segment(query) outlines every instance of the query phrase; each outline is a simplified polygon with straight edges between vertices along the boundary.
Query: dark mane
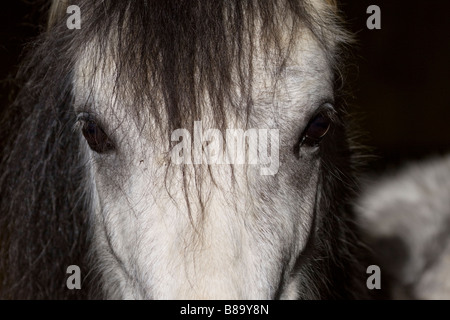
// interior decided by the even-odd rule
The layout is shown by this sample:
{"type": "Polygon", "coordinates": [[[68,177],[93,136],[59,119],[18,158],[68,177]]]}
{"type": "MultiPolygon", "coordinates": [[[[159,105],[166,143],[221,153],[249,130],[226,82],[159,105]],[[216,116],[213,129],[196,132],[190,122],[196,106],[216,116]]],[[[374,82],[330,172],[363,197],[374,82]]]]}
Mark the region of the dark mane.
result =
{"type": "MultiPolygon", "coordinates": [[[[195,119],[201,118],[201,105],[205,94],[209,95],[217,125],[223,128],[226,117],[225,103],[232,104],[246,117],[252,106],[252,70],[251,53],[255,50],[253,40],[260,37],[267,60],[276,68],[282,68],[289,55],[289,49],[303,28],[310,28],[328,54],[330,66],[338,72],[340,64],[340,49],[332,45],[326,34],[328,20],[314,19],[306,2],[293,0],[273,1],[206,1],[195,0],[173,1],[103,1],[79,0],[70,2],[82,8],[82,30],[67,30],[65,12],[59,15],[51,28],[39,38],[24,63],[19,75],[23,85],[14,103],[0,121],[0,138],[4,143],[0,165],[0,298],[98,298],[97,290],[90,290],[93,283],[87,256],[90,240],[88,225],[89,214],[84,185],[85,181],[78,134],[72,128],[75,121],[73,89],[74,65],[88,43],[95,43],[92,54],[94,64],[101,70],[108,67],[102,61],[106,54],[115,62],[117,70],[115,81],[118,92],[125,90],[132,99],[130,111],[138,118],[149,116],[162,123],[165,114],[169,120],[168,132],[179,127],[189,128],[195,119]],[[84,282],[81,290],[66,290],[66,268],[73,263],[81,267],[84,282]],[[290,45],[286,47],[281,38],[286,21],[292,21],[288,37],[290,45]],[[256,21],[261,22],[261,34],[257,33],[256,21]],[[234,87],[239,88],[238,100],[232,92],[234,87]],[[159,102],[157,95],[163,98],[163,113],[159,102]],[[141,108],[150,103],[150,108],[141,108]]],[[[357,248],[350,245],[358,239],[349,227],[351,216],[345,212],[319,221],[320,229],[316,236],[320,243],[317,248],[320,258],[310,262],[310,279],[324,297],[353,297],[362,291],[365,273],[356,279],[351,278],[355,272],[363,272],[355,258],[357,248]],[[340,291],[333,292],[330,284],[323,279],[340,279],[340,291]],[[332,238],[335,243],[331,244],[322,240],[332,238]]],[[[325,165],[334,173],[340,175],[340,181],[324,175],[325,194],[331,198],[323,200],[323,210],[342,213],[349,196],[346,186],[352,185],[350,155],[343,126],[339,136],[344,141],[330,148],[325,165]]],[[[337,38],[345,36],[337,29],[332,31],[337,38]]]]}

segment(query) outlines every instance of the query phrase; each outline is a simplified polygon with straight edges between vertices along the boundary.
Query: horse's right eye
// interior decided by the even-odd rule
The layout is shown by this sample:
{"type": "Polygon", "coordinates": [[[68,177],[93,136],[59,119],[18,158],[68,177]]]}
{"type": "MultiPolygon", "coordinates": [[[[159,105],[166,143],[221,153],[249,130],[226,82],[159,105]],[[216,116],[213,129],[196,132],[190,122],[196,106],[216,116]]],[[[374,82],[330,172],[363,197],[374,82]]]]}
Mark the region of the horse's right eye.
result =
{"type": "Polygon", "coordinates": [[[105,153],[111,151],[115,149],[114,145],[102,128],[93,120],[89,119],[81,119],[82,123],[82,133],[88,144],[90,148],[94,151],[98,153],[105,153]]]}

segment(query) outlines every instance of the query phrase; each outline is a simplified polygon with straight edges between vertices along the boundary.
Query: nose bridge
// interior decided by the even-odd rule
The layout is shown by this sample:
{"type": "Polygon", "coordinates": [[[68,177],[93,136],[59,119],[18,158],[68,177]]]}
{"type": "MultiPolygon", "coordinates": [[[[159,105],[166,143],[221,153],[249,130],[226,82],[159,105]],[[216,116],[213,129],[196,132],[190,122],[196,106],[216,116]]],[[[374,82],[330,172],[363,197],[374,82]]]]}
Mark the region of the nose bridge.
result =
{"type": "Polygon", "coordinates": [[[175,298],[202,299],[244,299],[243,291],[246,286],[245,270],[243,270],[244,265],[234,257],[229,255],[227,249],[222,247],[213,246],[199,250],[190,257],[186,257],[189,261],[185,261],[185,272],[177,286],[175,294],[175,298]]]}
{"type": "MultiPolygon", "coordinates": [[[[178,244],[174,243],[178,250],[172,253],[176,256],[167,259],[179,260],[171,264],[175,266],[171,274],[176,276],[172,283],[171,298],[180,299],[234,299],[257,298],[256,294],[261,294],[253,292],[251,281],[255,282],[258,274],[257,267],[253,258],[255,253],[250,252],[251,242],[243,215],[244,204],[240,204],[243,200],[236,200],[234,192],[223,190],[213,186],[209,190],[209,195],[204,207],[192,205],[191,208],[195,208],[192,214],[197,223],[193,227],[190,221],[185,220],[183,239],[178,244]],[[235,206],[230,206],[230,201],[236,201],[235,206]],[[199,214],[203,214],[203,219],[196,219],[199,214]]],[[[174,234],[174,238],[180,235],[174,234]]]]}
{"type": "MultiPolygon", "coordinates": [[[[156,210],[147,214],[153,217],[151,227],[157,229],[148,235],[153,250],[142,248],[152,259],[151,279],[146,280],[150,296],[157,298],[178,299],[244,299],[269,298],[268,291],[254,283],[263,283],[266,272],[260,272],[264,269],[255,246],[256,230],[250,216],[254,210],[248,193],[246,165],[218,164],[210,165],[206,163],[198,164],[183,163],[170,165],[168,175],[160,175],[161,180],[176,181],[170,184],[168,190],[162,187],[150,189],[155,198],[162,198],[157,194],[161,192],[167,195],[167,202],[155,202],[153,208],[156,210]]],[[[139,272],[148,272],[147,260],[143,259],[139,272]]],[[[154,184],[154,180],[146,183],[154,184]]]]}
{"type": "MultiPolygon", "coordinates": [[[[258,266],[252,255],[248,251],[249,248],[243,236],[239,236],[236,230],[231,230],[225,227],[220,232],[217,228],[209,226],[211,229],[204,229],[201,244],[195,243],[183,253],[182,271],[178,273],[179,278],[174,290],[172,298],[179,299],[259,299],[268,298],[263,290],[257,287],[256,283],[260,283],[262,274],[257,270],[258,266]]],[[[218,225],[223,222],[215,221],[218,225]]]]}
{"type": "Polygon", "coordinates": [[[178,180],[181,181],[174,193],[177,193],[178,205],[182,204],[195,221],[203,221],[204,218],[215,217],[220,219],[228,215],[233,215],[238,216],[244,212],[249,205],[248,188],[247,184],[248,180],[246,169],[247,165],[221,164],[204,164],[183,164],[176,169],[178,172],[178,180]],[[199,219],[201,215],[202,219],[199,219]]]}

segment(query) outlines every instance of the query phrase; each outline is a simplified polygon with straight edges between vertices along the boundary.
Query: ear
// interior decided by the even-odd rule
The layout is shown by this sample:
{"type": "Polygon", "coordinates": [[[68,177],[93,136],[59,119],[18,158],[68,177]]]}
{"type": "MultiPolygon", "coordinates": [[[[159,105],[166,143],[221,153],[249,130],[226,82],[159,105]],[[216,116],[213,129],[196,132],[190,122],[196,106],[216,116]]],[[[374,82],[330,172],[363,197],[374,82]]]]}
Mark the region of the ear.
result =
{"type": "Polygon", "coordinates": [[[50,8],[48,21],[47,28],[48,29],[49,29],[55,25],[59,19],[61,19],[66,13],[67,8],[69,5],[68,0],[53,0],[50,8]]]}

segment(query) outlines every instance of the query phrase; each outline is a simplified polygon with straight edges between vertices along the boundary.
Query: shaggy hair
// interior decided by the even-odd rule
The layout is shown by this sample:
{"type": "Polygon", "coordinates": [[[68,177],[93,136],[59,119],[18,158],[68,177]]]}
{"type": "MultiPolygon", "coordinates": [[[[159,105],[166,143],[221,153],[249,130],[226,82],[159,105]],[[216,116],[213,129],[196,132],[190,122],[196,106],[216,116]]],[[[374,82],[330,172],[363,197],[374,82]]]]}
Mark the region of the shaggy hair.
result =
{"type": "MultiPolygon", "coordinates": [[[[0,139],[5,142],[0,165],[0,297],[9,299],[24,298],[101,298],[88,257],[91,236],[88,229],[89,206],[85,192],[85,173],[80,153],[80,137],[72,128],[77,118],[73,108],[72,85],[75,64],[85,48],[94,43],[92,62],[99,71],[108,68],[105,56],[116,65],[115,88],[131,99],[129,112],[142,121],[151,118],[168,134],[175,128],[191,128],[194,119],[201,118],[202,103],[207,95],[218,128],[224,128],[226,119],[225,105],[233,105],[244,119],[252,109],[252,55],[257,40],[262,44],[266,65],[274,68],[274,77],[283,67],[292,46],[303,30],[309,29],[326,52],[330,67],[336,71],[336,107],[340,116],[344,115],[344,105],[340,95],[341,81],[342,46],[332,46],[332,35],[343,46],[348,36],[337,27],[332,11],[326,17],[318,15],[307,1],[297,0],[263,1],[212,1],[188,0],[166,1],[103,1],[79,0],[70,2],[80,7],[82,14],[82,30],[67,30],[64,1],[54,3],[48,30],[36,41],[19,74],[23,86],[14,103],[1,120],[0,139]],[[66,267],[73,264],[80,265],[83,277],[82,290],[67,290],[66,285],[66,267]],[[290,31],[287,44],[284,37],[287,26],[290,31]],[[151,105],[144,110],[142,105],[151,105]]],[[[323,146],[323,197],[315,223],[318,231],[311,235],[302,259],[308,278],[305,288],[312,288],[318,298],[367,298],[365,267],[370,264],[360,246],[358,232],[349,206],[354,184],[351,153],[344,125],[338,124],[331,140],[323,146]]]]}

